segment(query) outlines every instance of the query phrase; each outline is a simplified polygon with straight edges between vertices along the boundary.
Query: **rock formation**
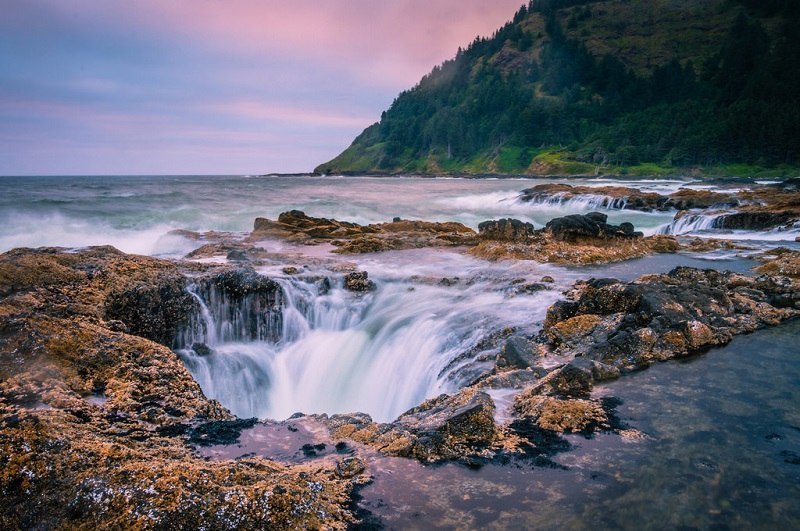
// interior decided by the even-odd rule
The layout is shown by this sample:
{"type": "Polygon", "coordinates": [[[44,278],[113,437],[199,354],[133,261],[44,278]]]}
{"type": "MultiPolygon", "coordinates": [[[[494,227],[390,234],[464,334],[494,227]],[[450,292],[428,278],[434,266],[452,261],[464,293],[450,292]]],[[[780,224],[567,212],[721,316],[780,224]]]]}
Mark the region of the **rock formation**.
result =
{"type": "Polygon", "coordinates": [[[585,215],[572,215],[552,219],[544,229],[535,230],[532,225],[513,219],[492,220],[481,223],[479,227],[480,243],[468,251],[471,255],[491,260],[522,259],[561,264],[587,264],[615,262],[644,256],[657,252],[675,252],[681,247],[677,240],[668,236],[654,236],[646,238],[629,223],[609,225],[605,213],[593,212],[585,215]]]}
{"type": "Polygon", "coordinates": [[[208,400],[175,354],[160,343],[169,344],[174,331],[192,309],[192,297],[186,298],[185,279],[175,263],[123,254],[105,246],[71,254],[57,249],[16,250],[0,256],[0,481],[0,526],[6,529],[51,527],[152,528],[283,528],[312,527],[343,528],[354,519],[347,508],[354,482],[322,466],[287,466],[256,457],[214,463],[195,456],[189,441],[193,435],[210,432],[208,427],[233,421],[232,415],[215,401],[208,400]]]}
{"type": "Polygon", "coordinates": [[[277,221],[260,218],[255,219],[253,231],[248,239],[252,242],[276,238],[308,244],[330,243],[338,248],[333,252],[341,254],[355,254],[428,247],[447,247],[472,244],[475,240],[475,231],[461,224],[454,222],[437,223],[437,222],[398,220],[387,223],[375,224],[362,226],[358,224],[308,216],[300,211],[294,210],[280,214],[277,221]]]}

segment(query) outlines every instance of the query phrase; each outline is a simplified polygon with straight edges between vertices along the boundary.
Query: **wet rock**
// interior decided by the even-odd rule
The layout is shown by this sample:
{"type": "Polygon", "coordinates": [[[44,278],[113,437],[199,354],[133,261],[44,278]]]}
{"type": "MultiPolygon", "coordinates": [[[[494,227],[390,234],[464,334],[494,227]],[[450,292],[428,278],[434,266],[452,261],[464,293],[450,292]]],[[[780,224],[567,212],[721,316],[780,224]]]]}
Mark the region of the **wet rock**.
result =
{"type": "Polygon", "coordinates": [[[223,271],[218,274],[201,279],[200,283],[206,286],[214,286],[221,290],[227,296],[237,298],[245,297],[249,295],[260,295],[266,297],[272,297],[280,288],[278,284],[272,280],[258,273],[254,270],[248,267],[223,271]]]}
{"type": "Polygon", "coordinates": [[[547,231],[538,231],[528,243],[485,240],[468,251],[470,255],[489,260],[534,260],[540,262],[570,265],[611,263],[646,256],[654,253],[675,252],[682,247],[674,237],[660,235],[643,238],[638,233],[620,238],[582,238],[571,241],[558,240],[547,231]]]}
{"type": "Polygon", "coordinates": [[[300,270],[296,267],[292,266],[288,266],[283,268],[282,267],[282,272],[287,275],[295,275],[299,274],[300,270]]]}
{"type": "Polygon", "coordinates": [[[575,214],[553,219],[547,223],[546,227],[557,241],[576,242],[588,239],[637,238],[643,237],[642,233],[634,232],[632,224],[626,223],[620,226],[607,224],[607,215],[597,212],[592,212],[585,215],[575,214]]]}
{"type": "Polygon", "coordinates": [[[536,186],[522,191],[520,197],[522,201],[550,204],[562,204],[575,199],[593,199],[597,207],[612,208],[624,208],[648,211],[653,210],[664,210],[669,209],[666,205],[669,197],[650,192],[643,192],[639,189],[619,186],[595,187],[550,183],[536,186]]]}
{"type": "Polygon", "coordinates": [[[740,201],[734,194],[704,190],[682,189],[670,195],[664,206],[679,210],[721,208],[731,208],[739,205],[740,201]]]}
{"type": "Polygon", "coordinates": [[[449,247],[475,244],[476,238],[475,232],[462,224],[454,222],[435,222],[401,220],[390,223],[368,225],[369,234],[353,236],[349,241],[342,240],[334,252],[338,254],[355,254],[432,247],[449,247]]]}
{"type": "Polygon", "coordinates": [[[764,252],[758,259],[764,263],[754,269],[760,273],[770,275],[777,275],[789,277],[796,279],[800,278],[800,251],[792,250],[785,248],[779,248],[764,252]]]}
{"type": "Polygon", "coordinates": [[[409,450],[409,455],[425,461],[451,460],[472,453],[477,449],[489,447],[497,433],[493,416],[494,404],[488,394],[472,389],[467,389],[453,396],[443,395],[429,400],[403,414],[393,423],[394,427],[408,431],[413,435],[413,441],[409,450]]]}
{"type": "MultiPolygon", "coordinates": [[[[194,279],[195,290],[206,303],[210,312],[218,318],[238,323],[235,332],[238,340],[258,340],[277,341],[280,337],[282,326],[282,317],[283,293],[278,283],[258,273],[250,267],[242,267],[228,270],[194,279]]],[[[183,328],[183,332],[190,331],[189,338],[202,337],[205,323],[198,303],[193,298],[193,308],[183,328]]],[[[173,347],[184,348],[185,334],[173,336],[173,347]]]]}
{"type": "Polygon", "coordinates": [[[620,373],[618,368],[582,357],[577,357],[558,370],[553,373],[553,377],[549,381],[549,385],[554,392],[566,396],[587,396],[593,387],[594,383],[619,377],[620,373]]]}
{"type": "Polygon", "coordinates": [[[564,203],[576,199],[590,199],[599,207],[650,211],[654,210],[665,211],[672,209],[680,210],[733,207],[740,204],[740,200],[735,194],[705,190],[682,189],[669,195],[663,195],[653,192],[643,192],[639,189],[619,186],[598,187],[576,186],[564,184],[543,184],[521,191],[520,200],[538,203],[564,203]]]}
{"type": "Polygon", "coordinates": [[[443,395],[426,401],[405,413],[392,423],[380,424],[374,423],[368,415],[362,414],[338,415],[314,417],[327,426],[333,439],[349,439],[376,449],[384,454],[412,458],[425,462],[435,462],[468,459],[490,451],[499,433],[494,421],[494,405],[489,395],[474,388],[466,388],[453,395],[443,395]]]}
{"type": "Polygon", "coordinates": [[[107,318],[125,323],[130,333],[151,339],[165,345],[170,345],[177,332],[188,320],[195,307],[195,302],[186,291],[186,281],[181,275],[168,279],[164,279],[157,282],[142,281],[120,290],[114,290],[107,299],[105,313],[107,318]]]}
{"type": "Polygon", "coordinates": [[[244,248],[235,248],[230,250],[226,255],[226,259],[233,262],[248,262],[258,260],[264,257],[267,253],[265,249],[261,247],[254,247],[248,246],[244,248]]]}
{"type": "Polygon", "coordinates": [[[434,222],[402,220],[398,218],[390,223],[363,225],[331,219],[311,217],[300,211],[294,210],[280,214],[277,221],[261,218],[255,219],[254,230],[247,240],[256,241],[268,238],[279,238],[309,244],[328,242],[338,248],[334,252],[341,254],[356,254],[429,247],[447,247],[473,244],[475,240],[475,232],[462,224],[453,222],[434,222]]]}
{"type": "Polygon", "coordinates": [[[541,278],[541,282],[546,283],[554,283],[555,281],[553,277],[548,275],[546,275],[541,278]]]}
{"type": "Polygon", "coordinates": [[[793,212],[751,211],[746,211],[723,215],[714,221],[714,228],[733,230],[764,231],[791,224],[798,220],[798,215],[793,212]]]}
{"type": "Polygon", "coordinates": [[[269,255],[264,247],[256,247],[248,243],[237,241],[226,240],[221,242],[208,243],[204,244],[188,253],[184,258],[191,259],[200,259],[224,257],[231,262],[246,262],[257,261],[265,258],[269,255]]]}
{"type": "Polygon", "coordinates": [[[320,295],[324,295],[328,294],[331,288],[331,283],[329,277],[323,277],[315,282],[315,286],[317,287],[318,293],[320,295]]]}
{"type": "Polygon", "coordinates": [[[536,366],[539,361],[539,357],[534,351],[529,342],[526,338],[519,336],[513,336],[507,339],[497,357],[497,366],[518,369],[523,369],[536,366]]]}
{"type": "Polygon", "coordinates": [[[191,349],[199,356],[207,356],[212,354],[212,350],[204,343],[196,342],[191,345],[191,349]]]}
{"type": "Polygon", "coordinates": [[[547,370],[540,367],[534,367],[530,369],[522,369],[500,372],[485,377],[475,384],[477,388],[502,389],[520,389],[536,383],[539,378],[541,378],[547,374],[547,370]]]}
{"type": "Polygon", "coordinates": [[[525,242],[529,241],[536,231],[532,224],[515,219],[503,218],[504,219],[485,221],[479,224],[479,237],[483,240],[491,240],[511,242],[525,242]]]}
{"type": "Polygon", "coordinates": [[[772,277],[754,278],[727,272],[679,267],[667,274],[645,276],[634,282],[624,283],[613,280],[597,280],[577,283],[565,301],[559,301],[549,309],[542,332],[542,340],[554,351],[612,365],[620,369],[636,369],[657,361],[685,355],[708,347],[727,343],[734,335],[749,332],[797,315],[794,297],[798,287],[788,279],[784,281],[772,277]]]}
{"type": "Polygon", "coordinates": [[[368,273],[364,270],[359,272],[352,272],[345,275],[344,280],[346,290],[363,293],[373,291],[378,288],[377,287],[374,282],[368,279],[368,273]]]}
{"type": "Polygon", "coordinates": [[[531,418],[540,428],[559,433],[582,433],[587,434],[599,429],[610,429],[611,425],[607,412],[599,400],[571,398],[567,399],[536,395],[518,395],[514,405],[515,412],[521,416],[531,418]]]}
{"type": "Polygon", "coordinates": [[[336,472],[338,477],[348,479],[359,475],[365,471],[367,465],[358,457],[348,457],[337,463],[336,472]]]}

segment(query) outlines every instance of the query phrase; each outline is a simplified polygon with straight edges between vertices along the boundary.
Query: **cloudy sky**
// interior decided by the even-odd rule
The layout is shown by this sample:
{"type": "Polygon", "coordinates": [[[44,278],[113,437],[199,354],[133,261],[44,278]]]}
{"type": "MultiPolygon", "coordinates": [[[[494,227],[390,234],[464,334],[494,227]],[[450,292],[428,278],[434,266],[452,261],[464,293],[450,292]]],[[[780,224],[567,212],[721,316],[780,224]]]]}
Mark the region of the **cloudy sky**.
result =
{"type": "Polygon", "coordinates": [[[421,76],[479,35],[489,35],[511,17],[523,0],[47,0],[0,0],[0,175],[59,174],[242,174],[307,171],[340,153],[362,129],[376,121],[400,91],[414,85],[421,76]]]}

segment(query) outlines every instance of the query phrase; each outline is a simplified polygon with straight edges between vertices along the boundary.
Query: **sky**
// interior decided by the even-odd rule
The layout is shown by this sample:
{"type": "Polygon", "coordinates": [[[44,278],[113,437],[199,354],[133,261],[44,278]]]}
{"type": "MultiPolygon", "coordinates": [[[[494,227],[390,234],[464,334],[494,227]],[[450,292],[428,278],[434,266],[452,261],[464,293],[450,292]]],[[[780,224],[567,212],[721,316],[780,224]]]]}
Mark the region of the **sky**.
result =
{"type": "Polygon", "coordinates": [[[376,122],[400,91],[413,87],[424,74],[479,36],[488,36],[512,17],[524,0],[0,0],[0,175],[225,174],[249,174],[307,172],[340,153],[366,127],[376,122]]]}

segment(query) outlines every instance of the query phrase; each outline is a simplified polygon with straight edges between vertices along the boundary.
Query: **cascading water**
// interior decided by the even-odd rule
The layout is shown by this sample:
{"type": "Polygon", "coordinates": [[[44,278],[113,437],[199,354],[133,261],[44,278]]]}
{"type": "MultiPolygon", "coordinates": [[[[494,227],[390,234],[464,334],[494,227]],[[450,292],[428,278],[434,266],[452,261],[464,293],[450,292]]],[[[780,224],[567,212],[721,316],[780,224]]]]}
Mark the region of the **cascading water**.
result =
{"type": "Polygon", "coordinates": [[[535,206],[562,207],[577,211],[588,211],[601,209],[610,210],[621,210],[626,208],[628,201],[626,197],[615,197],[604,195],[590,195],[590,194],[574,196],[566,192],[558,192],[551,195],[533,198],[527,202],[535,206]]]}
{"type": "Polygon", "coordinates": [[[226,300],[216,290],[191,290],[199,304],[198,321],[182,334],[178,353],[208,396],[216,399],[240,417],[285,418],[297,412],[312,413],[367,412],[379,421],[389,421],[427,398],[458,389],[491,364],[481,360],[481,350],[476,347],[485,334],[509,326],[528,326],[543,318],[547,307],[557,295],[549,290],[534,296],[510,298],[501,290],[475,285],[455,288],[393,281],[384,282],[374,293],[354,294],[328,282],[294,279],[277,279],[281,300],[279,337],[275,338],[270,327],[279,321],[274,317],[260,320],[268,329],[242,334],[235,333],[222,321],[231,316],[250,323],[252,303],[226,300]]]}
{"type": "Polygon", "coordinates": [[[695,233],[712,230],[716,228],[716,222],[726,214],[685,214],[669,223],[662,226],[657,229],[657,234],[675,235],[679,235],[695,233]]]}

